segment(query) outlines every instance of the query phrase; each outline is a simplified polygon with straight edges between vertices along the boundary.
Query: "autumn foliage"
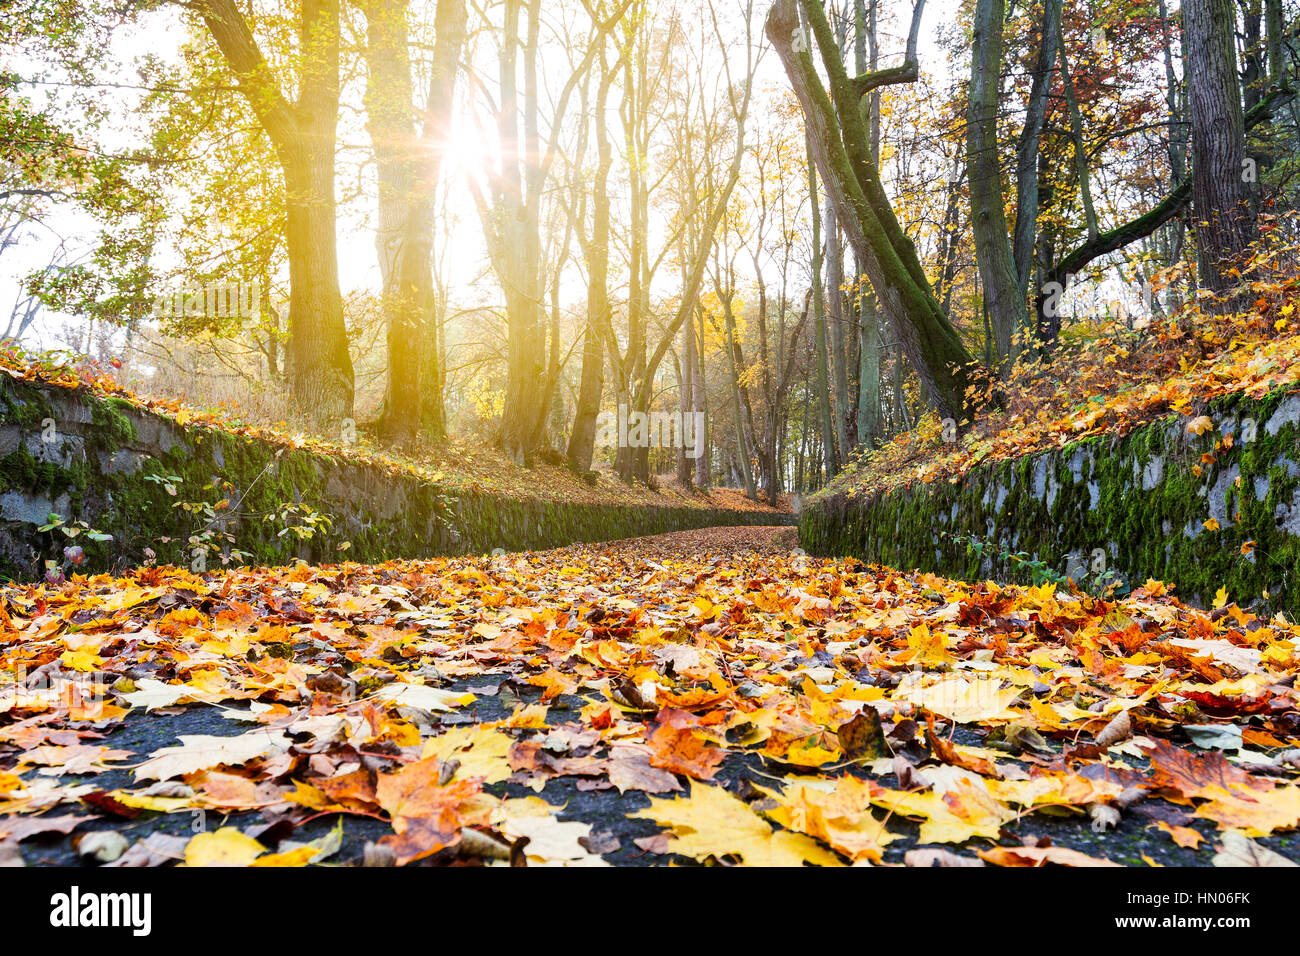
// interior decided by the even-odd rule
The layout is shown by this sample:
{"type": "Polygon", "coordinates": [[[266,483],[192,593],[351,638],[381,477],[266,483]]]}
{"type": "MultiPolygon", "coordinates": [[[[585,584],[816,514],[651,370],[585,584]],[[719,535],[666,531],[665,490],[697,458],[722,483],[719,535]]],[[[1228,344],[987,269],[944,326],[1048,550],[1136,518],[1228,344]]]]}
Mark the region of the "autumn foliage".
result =
{"type": "Polygon", "coordinates": [[[1274,857],[1267,839],[1300,826],[1300,714],[1294,682],[1300,663],[1300,628],[1228,605],[1207,612],[1182,605],[1154,581],[1118,602],[1055,588],[971,584],[802,555],[780,529],[718,529],[617,546],[368,566],[298,567],[201,575],[161,567],[0,591],[0,854],[38,854],[41,841],[115,822],[199,811],[224,822],[187,837],[149,834],[116,858],[117,865],[299,865],[322,862],[592,864],[621,849],[647,859],[751,864],[1096,865],[1106,857],[1024,832],[1031,819],[1064,819],[1079,832],[1148,831],[1180,849],[1274,857]],[[187,735],[145,753],[116,744],[119,730],[198,710],[212,714],[222,733],[187,735]],[[623,796],[625,823],[643,836],[594,829],[552,795],[563,784],[623,796]],[[343,842],[361,820],[385,831],[362,847],[343,842]],[[323,836],[301,840],[295,831],[320,818],[340,822],[323,836]],[[125,767],[131,778],[111,787],[95,781],[125,767]]]}

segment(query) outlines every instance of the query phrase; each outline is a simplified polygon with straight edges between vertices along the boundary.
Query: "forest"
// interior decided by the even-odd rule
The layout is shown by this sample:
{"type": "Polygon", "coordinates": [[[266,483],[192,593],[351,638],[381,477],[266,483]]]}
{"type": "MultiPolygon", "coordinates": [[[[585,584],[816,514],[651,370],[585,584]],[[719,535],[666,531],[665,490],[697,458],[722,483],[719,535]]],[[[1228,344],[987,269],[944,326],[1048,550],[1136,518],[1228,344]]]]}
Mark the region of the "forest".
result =
{"type": "MultiPolygon", "coordinates": [[[[0,689],[0,865],[101,868],[110,887],[173,891],[134,873],[169,867],[755,866],[1270,867],[1300,864],[1300,196],[1300,8],[1291,0],[29,0],[0,0],[0,303],[12,306],[0,342],[0,689]]],[[[1152,894],[1112,899],[1093,883],[1098,931],[1165,914],[1152,894]]],[[[1260,909],[1187,910],[1161,926],[1258,928],[1260,909]]],[[[65,895],[51,926],[99,926],[97,913],[65,895]]]]}
{"type": "Polygon", "coordinates": [[[370,444],[417,456],[449,435],[494,447],[519,466],[546,459],[587,474],[595,465],[629,482],[735,487],[769,502],[814,490],[931,414],[963,424],[1034,360],[1114,326],[1129,331],[1176,312],[1189,295],[1239,281],[1215,266],[1243,254],[1261,229],[1282,249],[1294,232],[1294,22],[1280,1],[1182,10],[1087,3],[837,4],[607,3],[374,3],[243,9],[237,4],[109,4],[15,3],[2,39],[11,65],[41,65],[6,82],[3,244],[13,299],[7,337],[120,363],[116,378],[132,390],[339,437],[345,420],[370,444]],[[152,31],[166,31],[174,50],[147,48],[152,31]]]}

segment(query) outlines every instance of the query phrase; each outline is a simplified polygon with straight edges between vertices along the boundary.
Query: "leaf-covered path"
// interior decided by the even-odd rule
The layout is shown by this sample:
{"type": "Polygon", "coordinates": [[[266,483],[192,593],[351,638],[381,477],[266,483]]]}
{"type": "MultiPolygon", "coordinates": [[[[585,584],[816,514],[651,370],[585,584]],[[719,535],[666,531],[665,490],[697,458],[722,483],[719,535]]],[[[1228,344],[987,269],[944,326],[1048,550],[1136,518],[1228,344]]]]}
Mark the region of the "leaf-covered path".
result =
{"type": "Polygon", "coordinates": [[[530,554],[196,575],[167,568],[0,591],[0,861],[33,864],[109,860],[115,865],[447,864],[878,863],[1000,865],[1273,862],[1300,860],[1300,718],[1295,687],[1300,629],[1228,606],[1209,612],[1183,607],[1154,582],[1120,603],[1044,588],[973,585],[803,555],[790,528],[723,528],[530,554]]]}

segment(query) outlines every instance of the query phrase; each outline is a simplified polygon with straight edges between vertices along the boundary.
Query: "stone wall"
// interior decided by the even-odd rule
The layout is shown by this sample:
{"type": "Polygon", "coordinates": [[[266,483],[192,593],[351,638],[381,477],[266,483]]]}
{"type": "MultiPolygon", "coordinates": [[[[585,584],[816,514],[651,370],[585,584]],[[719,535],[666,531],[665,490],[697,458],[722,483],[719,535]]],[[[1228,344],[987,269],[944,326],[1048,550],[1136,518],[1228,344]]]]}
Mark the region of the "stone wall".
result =
{"type": "Polygon", "coordinates": [[[1205,410],[1214,426],[1199,436],[1187,432],[1188,417],[1170,416],[1121,436],[1093,437],[1054,450],[974,467],[955,484],[943,479],[873,496],[820,495],[805,506],[798,521],[804,549],[973,580],[984,578],[1024,580],[1035,560],[1086,585],[1118,579],[1136,587],[1150,577],[1173,584],[1181,597],[1207,605],[1222,586],[1233,601],[1300,614],[1300,389],[1281,389],[1256,401],[1237,393],[1214,400],[1205,410]],[[1226,433],[1232,434],[1232,447],[1222,447],[1226,433]]]}
{"type": "Polygon", "coordinates": [[[315,562],[350,560],[369,562],[450,554],[533,549],[710,526],[783,523],[777,512],[557,502],[451,489],[376,465],[301,449],[292,449],[206,427],[186,427],[120,399],[0,376],[0,579],[30,580],[44,573],[46,559],[63,563],[65,546],[82,545],[86,556],[82,570],[120,569],[151,558],[161,563],[220,565],[217,549],[235,548],[248,554],[247,563],[280,564],[299,558],[315,562]],[[110,542],[93,542],[85,532],[70,540],[58,527],[41,532],[52,514],[113,536],[110,542]],[[317,528],[309,539],[285,528],[304,529],[314,520],[317,528]]]}

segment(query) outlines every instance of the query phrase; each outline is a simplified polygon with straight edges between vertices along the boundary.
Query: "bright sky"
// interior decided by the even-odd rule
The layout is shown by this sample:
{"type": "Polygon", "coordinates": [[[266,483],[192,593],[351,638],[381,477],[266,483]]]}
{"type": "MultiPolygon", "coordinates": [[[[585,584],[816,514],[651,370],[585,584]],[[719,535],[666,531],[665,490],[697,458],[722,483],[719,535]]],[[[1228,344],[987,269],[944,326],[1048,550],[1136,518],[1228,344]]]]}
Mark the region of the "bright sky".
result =
{"type": "MultiPolygon", "coordinates": [[[[444,182],[454,226],[443,260],[460,306],[493,301],[498,297],[490,279],[473,289],[464,286],[483,271],[485,252],[477,215],[466,180],[492,158],[491,138],[483,136],[462,106],[453,120],[453,144],[444,164],[444,182]]],[[[25,275],[46,265],[61,242],[66,242],[73,260],[89,251],[95,228],[87,218],[63,211],[32,227],[19,247],[6,250],[0,261],[0,316],[21,299],[20,282],[25,275]]],[[[372,209],[340,209],[339,240],[340,279],[344,290],[377,289],[380,280],[373,246],[372,209]]],[[[175,36],[180,27],[174,10],[149,15],[142,26],[115,33],[119,59],[125,63],[142,52],[158,53],[175,47],[173,43],[159,44],[159,36],[175,36]]],[[[928,0],[920,51],[922,70],[946,78],[947,66],[935,43],[937,26],[952,22],[959,0],[928,0]]],[[[893,12],[894,20],[882,19],[881,46],[886,65],[896,62],[902,51],[911,9],[911,0],[884,0],[884,10],[893,12]]],[[[84,322],[48,313],[38,319],[34,344],[47,348],[65,346],[84,337],[84,322]]],[[[106,149],[128,148],[138,142],[142,132],[130,117],[134,94],[113,88],[104,95],[121,108],[122,122],[112,124],[103,144],[106,149]]],[[[758,89],[785,87],[786,82],[777,57],[769,52],[764,58],[757,80],[758,89]]],[[[541,64],[544,75],[562,76],[568,65],[554,52],[541,64]]],[[[38,64],[8,63],[0,65],[29,78],[37,74],[38,64]]],[[[754,30],[761,30],[766,1],[757,1],[754,30]]],[[[340,126],[340,136],[364,140],[364,133],[340,126]]],[[[27,86],[38,100],[50,87],[27,86]]],[[[572,298],[581,298],[576,286],[572,298]]]]}

